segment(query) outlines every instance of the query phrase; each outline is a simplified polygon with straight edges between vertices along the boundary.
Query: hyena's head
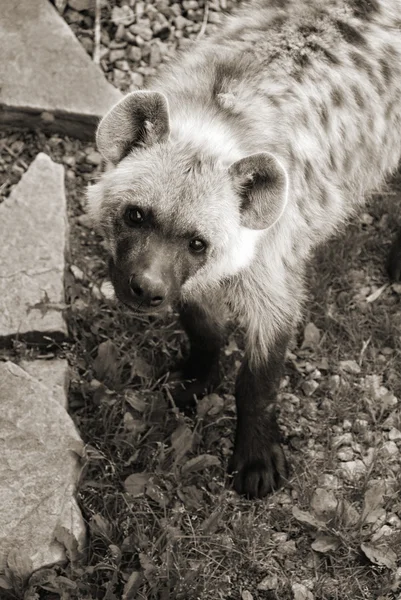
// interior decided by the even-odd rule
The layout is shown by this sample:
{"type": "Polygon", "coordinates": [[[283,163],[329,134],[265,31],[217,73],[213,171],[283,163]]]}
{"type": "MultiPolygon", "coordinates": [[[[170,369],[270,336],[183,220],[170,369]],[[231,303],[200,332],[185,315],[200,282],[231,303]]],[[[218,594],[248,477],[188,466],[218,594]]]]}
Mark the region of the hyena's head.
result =
{"type": "Polygon", "coordinates": [[[250,265],[259,237],[278,220],[286,206],[287,178],[282,166],[268,153],[253,154],[227,165],[226,157],[207,151],[176,134],[170,121],[167,101],[163,93],[142,91],[128,94],[102,119],[97,132],[97,145],[109,167],[98,182],[88,189],[89,211],[93,217],[95,225],[104,237],[110,252],[110,273],[117,297],[138,312],[153,312],[202,292],[250,265]]]}

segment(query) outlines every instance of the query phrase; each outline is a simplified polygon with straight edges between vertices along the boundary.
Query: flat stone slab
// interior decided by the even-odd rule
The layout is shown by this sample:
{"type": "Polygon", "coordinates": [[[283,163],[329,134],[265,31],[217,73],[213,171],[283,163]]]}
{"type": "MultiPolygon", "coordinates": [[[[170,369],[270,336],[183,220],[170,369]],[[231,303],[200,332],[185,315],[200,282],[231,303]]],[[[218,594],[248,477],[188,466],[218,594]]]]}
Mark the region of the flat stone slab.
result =
{"type": "Polygon", "coordinates": [[[93,138],[99,118],[116,102],[121,98],[121,92],[108,83],[99,67],[93,63],[68,26],[48,0],[1,0],[0,21],[1,56],[0,67],[0,125],[4,127],[14,126],[35,127],[39,126],[45,129],[81,138],[93,138]]]}
{"type": "Polygon", "coordinates": [[[43,360],[21,361],[19,366],[30,375],[49,389],[52,393],[53,397],[59,405],[66,409],[68,406],[67,398],[69,382],[69,370],[68,361],[63,359],[55,359],[51,360],[43,360]]]}
{"type": "Polygon", "coordinates": [[[49,389],[14,363],[0,363],[0,507],[0,573],[8,575],[13,566],[23,563],[26,571],[31,572],[41,567],[66,560],[65,548],[79,552],[83,550],[85,542],[85,526],[74,495],[80,472],[80,456],[83,450],[83,444],[71,419],[64,409],[55,399],[49,389]]]}
{"type": "Polygon", "coordinates": [[[67,329],[62,312],[64,305],[64,277],[68,232],[63,166],[55,163],[45,153],[40,153],[30,166],[10,195],[0,206],[0,337],[9,337],[20,335],[34,342],[46,341],[45,337],[60,339],[67,335],[67,329]]]}

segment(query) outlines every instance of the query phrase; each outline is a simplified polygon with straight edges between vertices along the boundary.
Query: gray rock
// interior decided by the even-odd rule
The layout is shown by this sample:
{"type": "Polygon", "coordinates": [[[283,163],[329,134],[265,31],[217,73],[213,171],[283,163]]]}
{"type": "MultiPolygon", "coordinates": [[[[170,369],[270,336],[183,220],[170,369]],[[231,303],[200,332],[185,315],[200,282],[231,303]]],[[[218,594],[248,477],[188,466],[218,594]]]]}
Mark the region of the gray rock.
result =
{"type": "Polygon", "coordinates": [[[95,3],[95,0],[68,0],[68,5],[74,10],[79,12],[87,10],[94,7],[95,3]]]}
{"type": "Polygon", "coordinates": [[[22,361],[19,366],[31,376],[49,389],[52,393],[53,397],[57,402],[61,406],[66,409],[68,404],[67,397],[69,382],[69,368],[67,360],[56,359],[54,360],[44,360],[22,361]]]}
{"type": "Polygon", "coordinates": [[[0,401],[2,408],[0,419],[0,451],[2,458],[0,465],[0,574],[4,572],[7,561],[12,555],[16,563],[16,553],[20,559],[29,563],[32,571],[66,559],[65,544],[71,551],[75,544],[79,553],[85,545],[85,526],[74,496],[76,485],[80,472],[79,456],[83,450],[83,444],[68,414],[54,398],[50,390],[14,363],[0,363],[0,401]]]}
{"type": "Polygon", "coordinates": [[[62,313],[64,306],[64,274],[68,229],[64,188],[64,169],[62,165],[55,164],[45,153],[40,153],[23,176],[8,198],[0,206],[0,274],[0,336],[9,336],[22,335],[40,342],[44,335],[56,338],[64,337],[68,332],[62,313]]]}
{"type": "Polygon", "coordinates": [[[0,127],[18,126],[33,127],[38,126],[50,131],[55,131],[82,138],[93,138],[99,118],[117,101],[121,98],[121,93],[107,82],[100,68],[93,63],[68,26],[50,2],[41,0],[2,0],[0,15],[0,37],[2,44],[2,59],[0,63],[0,127]]]}

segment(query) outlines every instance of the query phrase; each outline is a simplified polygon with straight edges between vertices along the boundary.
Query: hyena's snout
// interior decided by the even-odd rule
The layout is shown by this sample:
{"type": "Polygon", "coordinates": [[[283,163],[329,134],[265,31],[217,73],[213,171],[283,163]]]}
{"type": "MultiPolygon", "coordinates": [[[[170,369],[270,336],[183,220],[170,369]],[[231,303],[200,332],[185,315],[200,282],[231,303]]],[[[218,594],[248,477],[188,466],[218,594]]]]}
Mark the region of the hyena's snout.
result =
{"type": "Polygon", "coordinates": [[[169,286],[166,280],[158,270],[149,268],[139,273],[133,273],[129,278],[129,284],[130,292],[134,301],[139,305],[142,310],[157,308],[160,308],[167,300],[169,293],[169,286]]]}

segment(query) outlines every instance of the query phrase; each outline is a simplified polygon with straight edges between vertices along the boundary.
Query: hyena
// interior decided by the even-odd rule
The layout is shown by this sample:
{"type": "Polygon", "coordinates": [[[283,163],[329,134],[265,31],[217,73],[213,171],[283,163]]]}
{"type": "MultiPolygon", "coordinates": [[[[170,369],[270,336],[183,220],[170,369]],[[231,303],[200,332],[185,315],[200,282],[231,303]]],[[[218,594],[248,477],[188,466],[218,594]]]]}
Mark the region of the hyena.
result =
{"type": "MultiPolygon", "coordinates": [[[[237,420],[233,455],[229,464],[237,491],[250,497],[263,497],[286,477],[286,465],[276,420],[275,405],[287,344],[302,311],[305,267],[313,249],[328,238],[383,181],[384,176],[396,169],[401,153],[401,0],[254,0],[227,18],[220,31],[179,55],[161,71],[147,90],[128,94],[101,120],[97,133],[97,145],[109,167],[97,183],[88,189],[89,209],[110,250],[110,277],[120,300],[138,313],[153,313],[175,305],[190,342],[190,353],[182,373],[187,387],[175,396],[182,407],[218,379],[218,362],[227,314],[236,317],[244,329],[247,350],[235,384],[237,420]]],[[[401,237],[391,252],[390,273],[399,278],[401,267],[401,237]]]]}

